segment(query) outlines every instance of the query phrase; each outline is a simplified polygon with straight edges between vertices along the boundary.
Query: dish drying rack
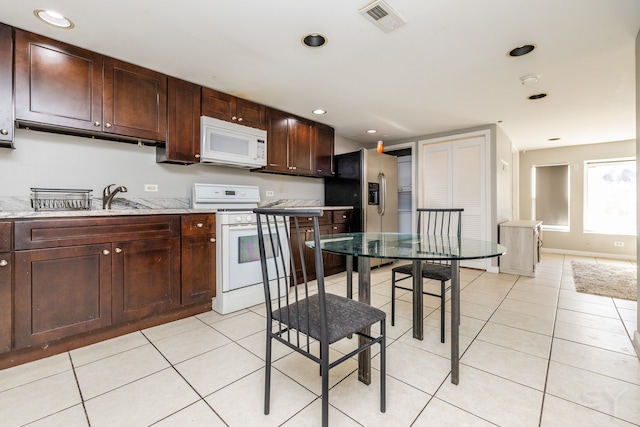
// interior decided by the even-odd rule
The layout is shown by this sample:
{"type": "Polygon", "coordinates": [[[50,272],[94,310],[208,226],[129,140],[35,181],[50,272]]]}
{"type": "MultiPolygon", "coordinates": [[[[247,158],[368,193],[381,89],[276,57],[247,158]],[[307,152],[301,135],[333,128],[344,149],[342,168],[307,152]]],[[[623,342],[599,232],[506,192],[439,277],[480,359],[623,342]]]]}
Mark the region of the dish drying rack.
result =
{"type": "Polygon", "coordinates": [[[93,190],[89,189],[64,189],[42,188],[31,188],[32,193],[31,200],[31,205],[35,211],[51,211],[74,210],[91,210],[91,194],[93,190]]]}

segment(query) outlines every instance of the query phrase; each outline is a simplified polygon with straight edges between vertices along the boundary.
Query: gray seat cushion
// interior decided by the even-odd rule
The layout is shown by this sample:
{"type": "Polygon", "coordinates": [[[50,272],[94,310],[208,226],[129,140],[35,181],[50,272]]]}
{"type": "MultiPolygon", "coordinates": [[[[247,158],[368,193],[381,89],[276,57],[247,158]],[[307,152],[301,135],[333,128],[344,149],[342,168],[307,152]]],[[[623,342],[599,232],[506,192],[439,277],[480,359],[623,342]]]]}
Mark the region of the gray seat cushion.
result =
{"type": "MultiPolygon", "coordinates": [[[[326,292],[325,296],[328,328],[328,338],[330,344],[335,342],[364,328],[385,319],[386,313],[376,308],[364,303],[326,292]]],[[[273,318],[320,341],[320,321],[319,298],[317,294],[301,301],[297,304],[291,304],[273,312],[273,318]]]]}
{"type": "MultiPolygon", "coordinates": [[[[431,279],[441,281],[447,281],[451,279],[451,268],[449,265],[439,264],[423,263],[422,268],[422,277],[427,279],[431,279]]],[[[392,269],[393,272],[402,274],[411,275],[413,270],[412,264],[404,264],[406,265],[399,266],[392,269]]]]}

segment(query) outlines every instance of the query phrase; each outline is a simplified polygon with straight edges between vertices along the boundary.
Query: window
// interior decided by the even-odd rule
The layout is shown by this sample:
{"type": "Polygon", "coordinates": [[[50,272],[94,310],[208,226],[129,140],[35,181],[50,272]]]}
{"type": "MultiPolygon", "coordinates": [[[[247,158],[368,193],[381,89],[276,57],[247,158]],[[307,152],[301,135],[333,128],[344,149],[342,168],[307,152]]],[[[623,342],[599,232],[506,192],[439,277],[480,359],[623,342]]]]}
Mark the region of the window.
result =
{"type": "Polygon", "coordinates": [[[598,161],[585,162],[585,188],[584,211],[584,232],[624,235],[636,235],[636,161],[628,159],[622,160],[598,161]]]}
{"type": "Polygon", "coordinates": [[[532,218],[543,221],[543,229],[552,230],[569,231],[569,164],[562,165],[556,165],[534,166],[532,169],[532,218]]]}

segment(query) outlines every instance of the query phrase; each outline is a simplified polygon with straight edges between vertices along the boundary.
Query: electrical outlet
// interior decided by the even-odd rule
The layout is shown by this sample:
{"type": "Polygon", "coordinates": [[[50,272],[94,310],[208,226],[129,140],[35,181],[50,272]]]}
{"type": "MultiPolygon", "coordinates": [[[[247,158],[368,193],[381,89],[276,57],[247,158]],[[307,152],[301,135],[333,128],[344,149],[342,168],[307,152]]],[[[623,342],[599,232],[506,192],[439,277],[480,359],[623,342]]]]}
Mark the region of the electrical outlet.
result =
{"type": "Polygon", "coordinates": [[[273,197],[274,195],[274,191],[266,191],[266,197],[273,197]]]}
{"type": "Polygon", "coordinates": [[[617,247],[624,247],[624,242],[614,242],[614,246],[617,247]]]}
{"type": "Polygon", "coordinates": [[[147,192],[158,192],[158,185],[156,184],[145,184],[144,187],[144,191],[147,192]]]}

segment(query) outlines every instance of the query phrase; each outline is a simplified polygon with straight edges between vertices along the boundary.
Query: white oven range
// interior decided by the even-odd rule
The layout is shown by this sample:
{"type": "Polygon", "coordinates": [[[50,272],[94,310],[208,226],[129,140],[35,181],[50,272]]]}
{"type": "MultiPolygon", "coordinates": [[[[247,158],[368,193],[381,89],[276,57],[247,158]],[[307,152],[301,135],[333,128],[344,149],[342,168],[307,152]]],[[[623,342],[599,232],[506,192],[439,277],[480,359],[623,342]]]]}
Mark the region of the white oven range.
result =
{"type": "MultiPolygon", "coordinates": [[[[194,209],[217,209],[216,216],[216,296],[213,300],[213,309],[223,315],[264,302],[264,293],[261,266],[259,253],[256,215],[252,211],[260,202],[259,188],[255,186],[208,184],[195,183],[193,188],[192,205],[194,209]]],[[[288,232],[288,224],[283,222],[277,225],[284,232],[288,232]]],[[[275,279],[270,285],[272,295],[277,295],[275,288],[277,285],[275,279]]],[[[289,276],[289,270],[280,274],[283,278],[289,276]]],[[[282,286],[286,286],[287,280],[280,280],[282,286]]]]}

